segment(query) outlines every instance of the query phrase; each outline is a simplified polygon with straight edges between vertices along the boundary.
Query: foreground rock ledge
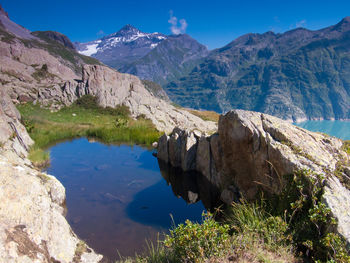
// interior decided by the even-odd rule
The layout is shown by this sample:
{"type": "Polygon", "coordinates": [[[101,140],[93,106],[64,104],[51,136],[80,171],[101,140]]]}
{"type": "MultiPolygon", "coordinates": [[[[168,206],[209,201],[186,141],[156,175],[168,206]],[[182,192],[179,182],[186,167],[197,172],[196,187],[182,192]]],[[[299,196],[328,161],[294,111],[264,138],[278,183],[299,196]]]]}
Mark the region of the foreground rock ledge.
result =
{"type": "MultiPolygon", "coordinates": [[[[214,185],[221,190],[221,200],[228,204],[234,201],[238,193],[247,199],[252,200],[257,197],[259,189],[263,189],[266,193],[279,194],[284,186],[280,176],[291,174],[296,170],[307,169],[326,176],[326,183],[324,196],[324,202],[331,210],[338,223],[337,232],[341,235],[350,243],[350,191],[341,184],[337,177],[333,175],[339,163],[349,160],[349,156],[342,150],[343,141],[339,139],[318,133],[313,133],[272,116],[255,112],[239,110],[229,111],[226,115],[220,116],[218,132],[210,136],[205,136],[177,128],[174,129],[170,136],[164,135],[158,141],[158,158],[176,167],[180,167],[184,170],[195,170],[201,173],[214,185]]],[[[344,173],[337,173],[344,180],[350,180],[350,168],[345,166],[344,173]]]]}

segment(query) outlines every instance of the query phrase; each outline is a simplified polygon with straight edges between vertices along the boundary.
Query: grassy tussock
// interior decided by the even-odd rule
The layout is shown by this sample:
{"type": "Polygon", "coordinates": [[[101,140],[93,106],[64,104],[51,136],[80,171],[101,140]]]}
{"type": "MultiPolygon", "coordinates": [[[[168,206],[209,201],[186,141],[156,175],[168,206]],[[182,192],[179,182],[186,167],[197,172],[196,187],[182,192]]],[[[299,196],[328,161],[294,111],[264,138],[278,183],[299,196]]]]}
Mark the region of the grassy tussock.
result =
{"type": "Polygon", "coordinates": [[[29,152],[28,158],[32,161],[33,165],[39,168],[43,168],[48,166],[50,163],[50,153],[39,148],[31,148],[29,152]]]}

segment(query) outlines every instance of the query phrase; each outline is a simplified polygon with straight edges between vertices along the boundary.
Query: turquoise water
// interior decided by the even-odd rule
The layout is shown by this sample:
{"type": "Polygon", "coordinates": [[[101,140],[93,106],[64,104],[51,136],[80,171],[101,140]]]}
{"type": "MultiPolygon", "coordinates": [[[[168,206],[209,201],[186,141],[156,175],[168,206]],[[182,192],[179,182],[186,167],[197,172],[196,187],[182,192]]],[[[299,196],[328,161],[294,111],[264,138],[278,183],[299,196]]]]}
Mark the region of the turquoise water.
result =
{"type": "Polygon", "coordinates": [[[298,126],[306,129],[311,131],[318,132],[326,133],[326,134],[337,137],[344,140],[350,140],[350,121],[331,121],[325,120],[323,121],[307,121],[299,123],[294,124],[298,126]]]}
{"type": "Polygon", "coordinates": [[[106,256],[111,262],[118,258],[117,250],[123,256],[132,256],[136,253],[142,253],[146,244],[145,240],[155,241],[159,232],[167,232],[172,225],[172,217],[175,223],[181,223],[188,219],[200,222],[202,211],[205,210],[203,203],[199,201],[199,191],[196,187],[196,175],[183,175],[179,172],[171,173],[167,171],[160,170],[157,159],[152,155],[152,151],[138,146],[117,145],[106,145],[97,142],[91,143],[86,138],[82,138],[57,144],[50,149],[51,159],[51,165],[46,171],[55,176],[66,188],[67,219],[77,235],[98,252],[106,256]],[[194,194],[196,198],[188,201],[188,196],[192,197],[194,194]],[[188,179],[183,181],[182,177],[188,179]]]}

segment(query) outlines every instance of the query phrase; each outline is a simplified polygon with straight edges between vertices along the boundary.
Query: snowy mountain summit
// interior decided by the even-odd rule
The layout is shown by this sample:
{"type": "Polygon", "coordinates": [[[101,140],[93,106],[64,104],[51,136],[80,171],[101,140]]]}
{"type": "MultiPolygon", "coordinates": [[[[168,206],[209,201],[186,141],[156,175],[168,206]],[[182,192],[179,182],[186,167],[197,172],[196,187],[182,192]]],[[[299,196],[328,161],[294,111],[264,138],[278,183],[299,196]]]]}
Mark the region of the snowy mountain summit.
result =
{"type": "Polygon", "coordinates": [[[157,32],[153,33],[145,33],[130,25],[126,25],[117,32],[93,41],[82,43],[76,42],[75,45],[78,52],[84,55],[91,56],[117,68],[123,64],[132,62],[144,56],[161,42],[167,38],[167,36],[157,32]]]}

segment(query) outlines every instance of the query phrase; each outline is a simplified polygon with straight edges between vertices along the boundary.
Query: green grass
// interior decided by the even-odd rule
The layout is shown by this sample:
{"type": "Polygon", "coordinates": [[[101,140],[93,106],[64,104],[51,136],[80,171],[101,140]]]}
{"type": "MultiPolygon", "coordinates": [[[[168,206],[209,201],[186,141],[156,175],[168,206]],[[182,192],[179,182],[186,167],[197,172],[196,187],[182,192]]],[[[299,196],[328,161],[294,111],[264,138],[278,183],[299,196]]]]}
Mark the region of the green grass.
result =
{"type": "Polygon", "coordinates": [[[225,222],[230,225],[233,232],[232,237],[232,245],[234,253],[234,258],[239,262],[247,257],[252,259],[256,262],[296,262],[291,236],[287,233],[288,225],[281,216],[273,216],[267,212],[267,210],[264,204],[250,203],[243,201],[240,203],[232,204],[231,208],[227,208],[225,222]]]}
{"type": "Polygon", "coordinates": [[[50,163],[50,153],[39,148],[35,147],[34,147],[30,149],[28,157],[36,167],[41,168],[47,167],[50,163]]]}
{"type": "Polygon", "coordinates": [[[150,146],[153,142],[158,140],[160,133],[156,130],[151,121],[142,118],[135,120],[128,116],[128,110],[122,106],[115,109],[94,107],[89,108],[77,103],[69,107],[66,107],[56,112],[51,112],[50,110],[42,108],[38,105],[28,104],[22,104],[17,107],[21,114],[22,120],[35,144],[32,148],[30,156],[31,160],[40,164],[40,159],[47,160],[47,156],[41,151],[47,147],[64,140],[80,137],[92,137],[96,138],[102,142],[112,144],[118,144],[123,143],[150,146]]]}

